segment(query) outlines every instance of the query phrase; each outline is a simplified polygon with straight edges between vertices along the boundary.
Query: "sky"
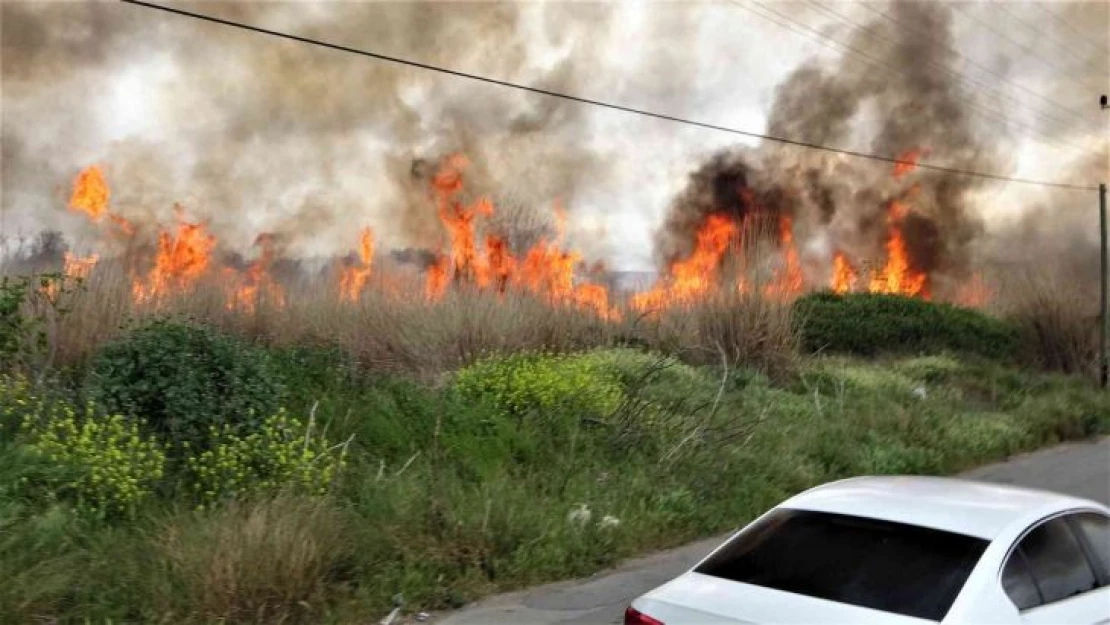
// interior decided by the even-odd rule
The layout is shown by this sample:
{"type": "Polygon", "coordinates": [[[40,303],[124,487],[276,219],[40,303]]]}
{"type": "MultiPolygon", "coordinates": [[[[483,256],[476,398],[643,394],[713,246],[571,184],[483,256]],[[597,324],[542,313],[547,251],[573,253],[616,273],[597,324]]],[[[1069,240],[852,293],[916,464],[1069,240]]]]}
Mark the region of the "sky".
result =
{"type": "MultiPolygon", "coordinates": [[[[357,229],[369,224],[387,247],[432,246],[435,227],[414,216],[414,191],[404,178],[413,160],[460,150],[473,157],[477,191],[512,198],[542,212],[560,200],[570,211],[569,243],[618,270],[653,268],[652,237],[692,169],[715,152],[757,140],[539,96],[265,37],[113,2],[5,2],[0,9],[2,31],[0,235],[9,239],[48,228],[63,230],[78,248],[99,246],[98,232],[65,209],[69,181],[82,166],[104,165],[120,214],[170,223],[176,201],[195,219],[206,219],[228,247],[246,251],[260,231],[286,232],[293,255],[343,253],[355,245],[357,229]]],[[[469,72],[753,132],[765,132],[776,87],[804,62],[835,63],[842,55],[883,63],[884,37],[898,38],[898,27],[881,29],[860,56],[831,41],[848,42],[887,5],[736,0],[716,2],[522,3],[226,2],[171,3],[179,7],[469,72]]],[[[1110,113],[1097,112],[1097,90],[1110,91],[1110,11],[1105,3],[1007,3],[952,4],[952,44],[960,55],[951,59],[985,132],[1006,149],[1005,175],[1091,184],[1090,154],[1103,154],[1094,175],[1110,173],[1105,159],[1110,113]]],[[[1075,195],[1014,184],[984,188],[979,208],[993,223],[1050,205],[1083,205],[1075,195]]]]}

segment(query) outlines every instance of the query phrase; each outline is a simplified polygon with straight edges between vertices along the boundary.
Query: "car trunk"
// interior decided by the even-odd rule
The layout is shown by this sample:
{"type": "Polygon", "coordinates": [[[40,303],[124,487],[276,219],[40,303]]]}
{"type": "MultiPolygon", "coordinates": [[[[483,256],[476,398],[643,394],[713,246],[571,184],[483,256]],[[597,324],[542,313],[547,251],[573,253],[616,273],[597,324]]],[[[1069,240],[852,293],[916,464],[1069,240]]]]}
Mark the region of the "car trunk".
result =
{"type": "Polygon", "coordinates": [[[877,624],[898,625],[920,625],[936,622],[806,596],[713,577],[696,573],[688,573],[636,600],[633,605],[635,609],[667,625],[712,625],[770,624],[873,625],[877,624]]]}

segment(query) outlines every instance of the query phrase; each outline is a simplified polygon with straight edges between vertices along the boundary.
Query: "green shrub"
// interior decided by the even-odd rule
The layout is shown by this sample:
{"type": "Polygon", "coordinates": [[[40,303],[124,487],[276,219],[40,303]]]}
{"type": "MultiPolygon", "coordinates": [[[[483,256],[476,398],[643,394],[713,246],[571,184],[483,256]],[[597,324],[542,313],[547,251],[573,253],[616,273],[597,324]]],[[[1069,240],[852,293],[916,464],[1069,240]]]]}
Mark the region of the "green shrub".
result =
{"type": "Polygon", "coordinates": [[[264,351],[210,328],[163,321],[155,321],[134,329],[121,339],[102,348],[94,357],[89,382],[90,394],[110,411],[144,419],[177,450],[184,441],[196,447],[204,447],[211,428],[229,428],[240,433],[256,430],[263,418],[275,412],[282,399],[282,388],[264,351]]]}
{"type": "Polygon", "coordinates": [[[587,355],[556,355],[533,352],[525,352],[510,355],[489,357],[459,371],[455,379],[455,387],[464,399],[486,403],[503,416],[520,420],[529,414],[572,413],[578,416],[598,416],[608,414],[617,408],[623,396],[623,389],[615,372],[587,355]]]}
{"type": "Polygon", "coordinates": [[[228,426],[220,428],[213,426],[209,435],[210,447],[193,455],[187,452],[185,462],[191,478],[191,487],[202,506],[251,494],[288,490],[317,495],[325,494],[339,471],[346,463],[346,445],[330,447],[323,436],[315,432],[311,420],[307,427],[297,419],[280,411],[264,421],[258,431],[243,436],[228,426]]]}
{"type": "Polygon", "coordinates": [[[80,416],[72,405],[50,406],[40,400],[25,412],[21,429],[25,448],[35,455],[68,470],[60,473],[39,472],[21,477],[21,491],[34,492],[48,491],[60,499],[73,501],[78,512],[100,518],[133,515],[138,505],[152,494],[155,486],[162,479],[165,463],[165,452],[158,442],[142,435],[138,423],[118,415],[100,416],[91,402],[80,416]]]}
{"type": "Polygon", "coordinates": [[[975,310],[894,295],[861,293],[841,295],[828,293],[806,295],[795,302],[795,309],[804,348],[811,351],[829,351],[869,356],[882,353],[926,354],[949,351],[1003,359],[1013,357],[1017,344],[1017,330],[1008,323],[975,310]]]}
{"type": "Polygon", "coordinates": [[[0,440],[13,440],[16,435],[25,415],[29,411],[43,408],[39,405],[43,400],[37,396],[31,384],[26,377],[19,375],[0,375],[0,440]]]}

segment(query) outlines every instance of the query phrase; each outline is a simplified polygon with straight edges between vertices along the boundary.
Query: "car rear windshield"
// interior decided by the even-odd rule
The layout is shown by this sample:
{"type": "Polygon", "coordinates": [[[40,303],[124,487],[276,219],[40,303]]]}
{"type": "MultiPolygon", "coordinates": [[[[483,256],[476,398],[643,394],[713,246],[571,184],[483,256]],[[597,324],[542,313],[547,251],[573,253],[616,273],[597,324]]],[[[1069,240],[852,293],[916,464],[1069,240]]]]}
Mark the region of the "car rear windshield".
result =
{"type": "Polygon", "coordinates": [[[774,511],[733,539],[695,569],[696,573],[907,616],[939,621],[943,619],[989,542],[969,536],[906,524],[821,512],[780,509],[774,511]]]}

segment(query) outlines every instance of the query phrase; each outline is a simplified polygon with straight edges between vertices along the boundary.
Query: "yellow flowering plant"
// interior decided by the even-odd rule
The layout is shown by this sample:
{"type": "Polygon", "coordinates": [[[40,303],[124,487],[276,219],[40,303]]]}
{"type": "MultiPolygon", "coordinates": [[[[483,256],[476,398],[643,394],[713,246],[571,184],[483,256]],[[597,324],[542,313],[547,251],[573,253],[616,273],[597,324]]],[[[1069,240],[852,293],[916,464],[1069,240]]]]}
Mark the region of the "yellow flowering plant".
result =
{"type": "Polygon", "coordinates": [[[466,399],[485,402],[504,416],[520,419],[529,413],[571,412],[580,415],[605,415],[616,409],[623,398],[624,390],[615,374],[596,360],[582,355],[562,355],[539,352],[524,352],[509,355],[486,358],[460,370],[455,377],[455,389],[466,399]]]}
{"type": "Polygon", "coordinates": [[[90,403],[80,415],[71,404],[59,402],[51,406],[39,398],[23,415],[21,433],[28,451],[54,464],[69,467],[70,471],[58,475],[58,483],[25,485],[31,487],[51,489],[59,498],[72,500],[78,512],[100,518],[123,516],[133,516],[138,506],[153,493],[155,485],[162,479],[165,468],[165,451],[160,443],[143,435],[137,422],[118,415],[101,416],[90,403]]]}
{"type": "Polygon", "coordinates": [[[340,470],[346,466],[346,452],[349,441],[338,445],[330,445],[324,435],[316,432],[312,418],[307,425],[280,409],[276,414],[264,420],[258,430],[245,435],[228,426],[210,428],[208,449],[192,450],[186,441],[185,462],[191,478],[191,486],[202,508],[224,500],[240,498],[249,494],[291,490],[321,496],[329,490],[340,470]]]}

